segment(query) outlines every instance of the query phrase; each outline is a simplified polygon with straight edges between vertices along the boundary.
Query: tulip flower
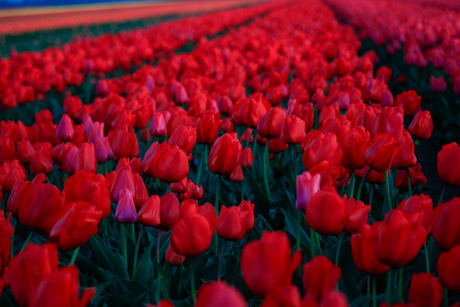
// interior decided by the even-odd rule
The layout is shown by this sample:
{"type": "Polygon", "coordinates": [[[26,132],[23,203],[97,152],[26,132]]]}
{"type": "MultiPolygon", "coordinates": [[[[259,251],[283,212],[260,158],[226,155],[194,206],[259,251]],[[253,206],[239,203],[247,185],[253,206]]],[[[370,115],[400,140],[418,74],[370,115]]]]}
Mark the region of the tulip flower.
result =
{"type": "Polygon", "coordinates": [[[314,194],[310,199],[310,201],[306,208],[305,216],[308,224],[312,229],[321,234],[330,235],[337,235],[345,228],[348,207],[346,197],[340,198],[340,197],[335,189],[331,187],[326,187],[314,194]]]}
{"type": "Polygon", "coordinates": [[[159,230],[167,231],[172,229],[179,218],[179,214],[180,206],[179,202],[176,196],[168,191],[164,196],[160,197],[160,222],[161,224],[157,226],[159,230]]]}
{"type": "Polygon", "coordinates": [[[135,223],[137,220],[137,212],[135,207],[132,192],[127,189],[119,192],[119,199],[117,207],[115,214],[115,218],[117,222],[124,223],[135,223]]]}
{"type": "Polygon", "coordinates": [[[200,144],[213,144],[218,137],[219,131],[222,121],[219,114],[217,115],[207,113],[200,117],[197,121],[196,131],[197,135],[197,139],[196,141],[200,144]]]}
{"type": "Polygon", "coordinates": [[[128,131],[128,129],[125,125],[121,127],[118,127],[110,132],[108,135],[108,140],[111,148],[116,158],[128,157],[130,158],[135,157],[139,155],[139,148],[137,138],[133,130],[128,131]]]}
{"type": "Polygon", "coordinates": [[[396,147],[397,143],[397,139],[387,134],[377,134],[368,144],[365,151],[366,161],[367,165],[371,167],[374,171],[382,172],[387,171],[393,162],[397,155],[401,149],[400,147],[396,147]]]}
{"type": "Polygon", "coordinates": [[[42,153],[38,152],[34,153],[36,154],[32,154],[30,167],[32,175],[35,175],[40,173],[49,174],[53,169],[53,165],[42,153]]]}
{"type": "Polygon", "coordinates": [[[160,211],[161,203],[160,199],[158,195],[152,195],[145,204],[143,204],[139,212],[138,211],[137,220],[138,222],[148,226],[154,226],[154,227],[160,224],[160,211]]]}
{"type": "Polygon", "coordinates": [[[192,127],[188,127],[183,125],[177,128],[172,134],[168,141],[169,146],[170,145],[176,145],[181,149],[183,149],[186,153],[188,155],[191,153],[195,145],[197,139],[197,135],[196,128],[192,127]]]}
{"type": "Polygon", "coordinates": [[[280,286],[289,285],[291,282],[292,275],[300,263],[301,257],[298,251],[291,256],[289,241],[285,233],[277,232],[271,233],[266,231],[260,240],[251,242],[244,247],[241,258],[241,269],[245,283],[252,292],[258,296],[263,297],[280,286]]]}
{"type": "Polygon", "coordinates": [[[62,154],[62,164],[64,171],[68,174],[73,174],[75,170],[75,162],[78,149],[76,146],[71,143],[68,143],[64,145],[64,146],[62,154]]]}
{"type": "Polygon", "coordinates": [[[366,132],[363,126],[357,126],[348,131],[340,141],[342,148],[342,161],[343,166],[349,169],[354,170],[363,168],[366,164],[365,150],[370,139],[370,136],[368,132],[366,132]]]}
{"type": "MultiPolygon", "coordinates": [[[[427,181],[421,170],[421,166],[418,162],[415,166],[408,168],[409,175],[410,179],[410,186],[411,188],[415,187],[419,184],[422,184],[422,187],[426,185],[427,181]]],[[[409,183],[407,177],[407,175],[405,171],[399,170],[396,177],[395,183],[396,187],[401,189],[404,191],[408,191],[409,189],[409,183]]]]}
{"type": "Polygon", "coordinates": [[[355,265],[359,270],[364,272],[372,276],[377,277],[381,275],[389,270],[389,266],[381,262],[377,257],[377,252],[376,254],[378,239],[378,232],[379,226],[381,222],[377,222],[371,226],[367,225],[363,225],[359,232],[352,235],[351,241],[351,245],[352,253],[355,265]]]}
{"type": "Polygon", "coordinates": [[[260,122],[257,127],[257,131],[260,136],[270,139],[280,137],[283,129],[285,118],[285,114],[283,108],[279,107],[274,107],[269,110],[262,118],[260,122]]]}
{"type": "MultiPolygon", "coordinates": [[[[0,213],[0,276],[3,276],[6,267],[10,260],[11,244],[12,244],[11,237],[15,234],[11,222],[11,215],[5,218],[2,210],[0,213]]],[[[0,192],[0,196],[2,196],[1,191],[0,192]]]]}
{"type": "Polygon", "coordinates": [[[404,119],[404,115],[403,111],[399,108],[395,107],[385,108],[378,112],[377,112],[375,116],[374,131],[373,135],[381,134],[382,133],[391,135],[399,140],[402,136],[404,128],[403,123],[404,119]]]}
{"type": "Polygon", "coordinates": [[[320,183],[321,177],[319,173],[313,176],[308,172],[305,172],[301,175],[297,176],[296,183],[297,196],[296,201],[296,208],[299,210],[305,211],[312,196],[317,193],[320,189],[320,183]]]}
{"type": "Polygon", "coordinates": [[[157,111],[158,112],[154,112],[150,125],[149,131],[152,136],[157,136],[161,137],[166,135],[167,133],[165,121],[165,119],[162,113],[157,111]]]}
{"type": "Polygon", "coordinates": [[[383,224],[379,224],[377,250],[377,256],[380,261],[393,267],[394,268],[401,268],[411,261],[417,254],[426,241],[427,236],[427,232],[420,222],[411,222],[406,216],[403,211],[396,209],[386,214],[383,224]]]}
{"type": "Polygon", "coordinates": [[[437,266],[439,277],[444,287],[453,292],[460,293],[460,276],[458,273],[460,269],[460,246],[454,246],[449,252],[445,252],[440,255],[437,262],[437,266]]]}
{"type": "Polygon", "coordinates": [[[310,170],[313,166],[317,165],[324,161],[329,162],[330,168],[337,166],[341,163],[342,157],[342,150],[340,145],[337,141],[337,137],[331,133],[325,134],[327,135],[321,134],[319,135],[311,141],[311,142],[305,149],[303,156],[303,163],[306,170],[310,170]]]}
{"type": "Polygon", "coordinates": [[[460,146],[454,142],[443,146],[441,150],[437,156],[437,165],[438,173],[444,183],[448,185],[452,185],[456,187],[460,186],[460,163],[453,163],[453,161],[460,161],[460,146]]]}
{"type": "Polygon", "coordinates": [[[443,203],[438,206],[432,211],[431,218],[431,229],[433,237],[438,247],[443,251],[447,251],[451,249],[455,246],[460,244],[460,226],[458,222],[460,215],[460,197],[454,197],[451,201],[443,203]]]}
{"type": "Polygon", "coordinates": [[[247,212],[241,211],[239,207],[234,206],[228,208],[223,205],[221,209],[219,217],[217,218],[216,229],[218,236],[228,240],[236,241],[237,240],[241,240],[244,236],[246,232],[246,228],[244,222],[247,212]]]}
{"type": "Polygon", "coordinates": [[[57,129],[56,134],[57,138],[64,142],[72,139],[74,134],[74,130],[72,121],[68,115],[64,114],[61,119],[57,129]]]}
{"type": "Polygon", "coordinates": [[[218,138],[211,148],[211,150],[208,159],[209,166],[209,170],[213,173],[220,175],[230,175],[236,166],[238,162],[243,151],[242,147],[237,137],[236,133],[227,133],[222,136],[218,138]]]}
{"type": "Polygon", "coordinates": [[[5,161],[11,161],[14,159],[16,150],[15,147],[15,143],[14,139],[10,138],[0,137],[0,165],[3,165],[5,161]]]}
{"type": "Polygon", "coordinates": [[[430,113],[430,111],[419,111],[414,117],[408,129],[408,130],[412,136],[421,139],[426,139],[430,138],[433,131],[433,122],[430,113]]]}
{"type": "Polygon", "coordinates": [[[134,176],[131,170],[130,166],[122,166],[116,173],[113,183],[111,184],[110,191],[111,200],[115,202],[119,201],[119,197],[121,191],[128,189],[131,193],[134,198],[136,195],[136,185],[134,181],[134,176]]]}
{"type": "Polygon", "coordinates": [[[186,152],[178,147],[177,145],[170,145],[166,142],[160,143],[156,142],[151,145],[148,151],[147,151],[141,164],[142,171],[162,181],[171,182],[178,182],[185,178],[189,172],[189,167],[186,152]]]}
{"type": "Polygon", "coordinates": [[[302,279],[304,288],[307,294],[312,293],[317,300],[321,300],[322,298],[327,296],[327,294],[333,291],[339,279],[340,279],[341,271],[340,267],[336,266],[331,262],[324,256],[316,256],[316,257],[304,264],[302,268],[302,279]]]}
{"type": "Polygon", "coordinates": [[[99,229],[98,226],[101,220],[101,212],[95,205],[85,202],[79,201],[74,203],[70,204],[70,208],[67,212],[54,226],[50,234],[50,240],[56,243],[59,249],[63,251],[68,251],[73,250],[89,241],[92,236],[97,234],[99,229]]]}
{"type": "Polygon", "coordinates": [[[177,221],[173,228],[170,240],[173,249],[179,253],[187,257],[196,257],[202,253],[210,246],[214,230],[211,227],[207,219],[203,215],[197,214],[190,214],[177,221]]]}
{"type": "Polygon", "coordinates": [[[81,148],[79,149],[78,150],[75,157],[74,172],[77,172],[81,170],[87,170],[85,171],[96,173],[97,171],[97,163],[95,155],[94,146],[94,144],[90,143],[83,143],[81,148]]]}
{"type": "Polygon", "coordinates": [[[18,160],[15,159],[11,162],[6,162],[0,166],[0,185],[4,192],[11,192],[14,186],[16,181],[21,180],[26,180],[27,176],[26,172],[23,166],[19,164],[18,160]]]}
{"type": "Polygon", "coordinates": [[[51,243],[46,243],[40,246],[30,243],[23,252],[12,258],[9,267],[9,280],[12,292],[19,305],[24,306],[31,306],[39,293],[39,288],[44,279],[53,272],[58,270],[58,253],[56,245],[51,243]]]}
{"type": "Polygon", "coordinates": [[[359,232],[362,226],[368,224],[368,215],[371,209],[371,206],[365,204],[361,201],[356,201],[353,197],[349,198],[347,203],[348,207],[345,228],[345,232],[352,234],[359,232]]]}
{"type": "Polygon", "coordinates": [[[407,213],[405,217],[412,218],[412,220],[420,222],[425,229],[428,234],[430,233],[431,229],[430,222],[433,218],[432,219],[433,208],[433,204],[430,196],[421,194],[423,195],[416,195],[404,200],[398,205],[397,209],[407,213]]]}
{"type": "Polygon", "coordinates": [[[264,299],[260,307],[265,307],[288,306],[301,306],[301,299],[299,291],[297,287],[293,285],[288,285],[286,286],[282,286],[277,288],[273,291],[269,292],[264,299]]]}
{"type": "Polygon", "coordinates": [[[53,271],[42,280],[37,290],[37,295],[33,298],[33,302],[30,306],[38,307],[39,306],[47,306],[56,304],[58,306],[85,306],[89,304],[96,292],[96,288],[91,288],[85,289],[80,298],[79,271],[74,265],[70,267],[66,267],[53,271]]]}
{"type": "Polygon", "coordinates": [[[34,153],[35,153],[35,149],[32,146],[29,140],[21,140],[23,141],[18,141],[16,144],[17,148],[16,153],[16,158],[18,159],[20,164],[25,165],[26,165],[30,164],[31,158],[34,153]]]}
{"type": "Polygon", "coordinates": [[[417,306],[440,306],[442,301],[443,295],[443,288],[441,284],[436,277],[429,273],[421,273],[412,275],[409,291],[409,298],[408,302],[417,306]]]}
{"type": "Polygon", "coordinates": [[[399,94],[396,96],[395,105],[402,105],[404,109],[404,114],[407,115],[412,116],[416,114],[420,109],[421,97],[417,95],[417,93],[413,90],[409,90],[409,91],[399,94]]]}
{"type": "Polygon", "coordinates": [[[261,121],[263,117],[271,107],[269,102],[263,98],[261,93],[257,93],[252,95],[248,98],[241,98],[237,100],[234,106],[233,111],[232,118],[237,125],[241,125],[242,124],[247,126],[253,128],[257,127],[261,121]]]}
{"type": "Polygon", "coordinates": [[[197,296],[196,307],[211,307],[215,306],[230,307],[243,307],[248,306],[244,298],[238,290],[232,286],[228,285],[224,282],[218,281],[204,284],[200,289],[197,296]]]}
{"type": "Polygon", "coordinates": [[[281,135],[281,139],[288,144],[300,144],[306,136],[306,125],[305,121],[299,118],[294,115],[289,115],[291,116],[286,116],[281,135]]]}

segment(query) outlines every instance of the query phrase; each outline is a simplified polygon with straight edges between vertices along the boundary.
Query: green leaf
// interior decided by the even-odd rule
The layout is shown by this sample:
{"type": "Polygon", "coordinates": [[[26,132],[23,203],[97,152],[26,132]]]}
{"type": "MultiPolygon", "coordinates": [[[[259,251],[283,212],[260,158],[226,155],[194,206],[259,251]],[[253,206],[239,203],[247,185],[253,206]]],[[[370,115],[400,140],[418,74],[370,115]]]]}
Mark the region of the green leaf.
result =
{"type": "Polygon", "coordinates": [[[88,243],[93,253],[100,262],[102,267],[111,271],[113,271],[113,267],[114,259],[115,257],[113,252],[98,235],[94,235],[96,236],[92,236],[88,243]]]}
{"type": "Polygon", "coordinates": [[[155,243],[151,243],[144,252],[138,265],[133,275],[132,280],[139,283],[149,287],[153,284],[154,278],[154,267],[153,262],[151,258],[151,251],[155,243]]]}
{"type": "Polygon", "coordinates": [[[114,259],[113,268],[113,273],[118,276],[124,278],[128,279],[129,277],[127,266],[123,258],[118,251],[115,255],[114,259]]]}

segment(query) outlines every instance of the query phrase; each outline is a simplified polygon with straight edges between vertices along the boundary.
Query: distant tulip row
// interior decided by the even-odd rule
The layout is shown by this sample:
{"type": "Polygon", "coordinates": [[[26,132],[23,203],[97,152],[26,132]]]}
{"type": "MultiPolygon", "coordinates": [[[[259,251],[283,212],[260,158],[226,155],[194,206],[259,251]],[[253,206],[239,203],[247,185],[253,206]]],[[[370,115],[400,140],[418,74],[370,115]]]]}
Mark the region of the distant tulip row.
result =
{"type": "MultiPolygon", "coordinates": [[[[373,72],[378,59],[374,51],[358,56],[360,41],[351,27],[339,24],[331,10],[318,1],[290,2],[212,40],[201,39],[191,53],[173,54],[152,66],[147,65],[120,78],[98,80],[96,100],[84,105],[78,96],[68,95],[62,102],[64,114],[56,125],[49,109],[37,112],[31,127],[14,121],[0,122],[0,180],[3,215],[0,220],[0,275],[4,287],[2,299],[15,300],[20,306],[67,305],[142,305],[155,302],[158,306],[189,305],[202,306],[306,306],[391,305],[398,302],[421,306],[434,306],[455,301],[459,292],[460,245],[460,197],[446,202],[441,198],[435,207],[429,195],[420,194],[427,181],[416,158],[414,140],[430,139],[434,126],[429,112],[421,109],[421,98],[413,89],[394,96],[388,86],[392,71],[384,66],[373,72]],[[81,293],[79,281],[89,288],[81,293]]],[[[445,185],[460,186],[459,158],[460,146],[451,142],[438,153],[438,173],[445,185]]]]}

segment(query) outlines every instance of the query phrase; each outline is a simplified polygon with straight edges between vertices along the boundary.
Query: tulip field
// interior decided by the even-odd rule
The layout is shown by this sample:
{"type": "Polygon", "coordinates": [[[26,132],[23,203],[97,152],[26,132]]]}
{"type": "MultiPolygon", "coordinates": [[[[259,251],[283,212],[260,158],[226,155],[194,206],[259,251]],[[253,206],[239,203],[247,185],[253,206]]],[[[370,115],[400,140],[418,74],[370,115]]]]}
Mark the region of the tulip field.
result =
{"type": "Polygon", "coordinates": [[[0,186],[0,306],[105,306],[290,307],[395,306],[435,307],[460,305],[460,4],[446,0],[377,1],[363,0],[282,0],[246,2],[234,0],[226,2],[203,1],[203,11],[198,1],[162,7],[153,16],[142,6],[112,13],[80,13],[66,20],[48,20],[0,29],[0,186]]]}

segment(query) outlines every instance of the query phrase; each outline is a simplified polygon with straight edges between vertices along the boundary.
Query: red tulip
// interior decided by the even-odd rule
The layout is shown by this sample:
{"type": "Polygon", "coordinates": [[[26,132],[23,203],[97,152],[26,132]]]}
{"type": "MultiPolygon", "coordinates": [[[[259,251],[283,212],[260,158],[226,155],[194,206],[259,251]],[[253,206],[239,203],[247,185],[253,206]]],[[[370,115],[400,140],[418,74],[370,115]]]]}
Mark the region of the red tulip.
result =
{"type": "Polygon", "coordinates": [[[379,224],[378,235],[377,256],[380,261],[393,267],[394,268],[401,268],[411,261],[418,253],[425,242],[427,237],[427,232],[420,222],[413,222],[409,221],[403,211],[395,209],[386,214],[383,224],[379,224]]]}
{"type": "Polygon", "coordinates": [[[148,226],[154,226],[154,227],[160,224],[160,206],[161,202],[159,196],[157,195],[152,195],[145,204],[143,204],[139,212],[138,213],[137,218],[138,222],[148,226]]]}
{"type": "Polygon", "coordinates": [[[402,137],[398,140],[397,146],[401,147],[401,151],[398,153],[393,161],[392,166],[397,169],[401,170],[406,169],[415,165],[416,165],[417,161],[414,151],[415,150],[413,141],[411,136],[407,130],[404,130],[402,137]]]}
{"type": "Polygon", "coordinates": [[[90,203],[96,206],[101,212],[101,219],[103,219],[110,215],[111,211],[110,198],[110,194],[107,181],[103,176],[81,170],[81,171],[69,177],[65,183],[63,192],[65,200],[68,203],[80,201],[90,203]]]}
{"type": "Polygon", "coordinates": [[[128,129],[125,125],[121,127],[118,127],[110,132],[108,135],[108,140],[111,148],[116,158],[128,157],[130,158],[139,156],[139,148],[137,138],[133,130],[128,131],[128,129]]]}
{"type": "Polygon", "coordinates": [[[420,273],[412,275],[412,277],[409,292],[409,303],[417,306],[424,307],[439,307],[441,304],[443,296],[443,288],[441,284],[436,277],[429,273],[420,273]]]}
{"type": "Polygon", "coordinates": [[[260,136],[271,139],[280,137],[283,129],[285,118],[286,117],[283,108],[279,107],[274,107],[269,110],[262,118],[260,122],[257,127],[257,131],[260,136]]]}
{"type": "Polygon", "coordinates": [[[53,165],[42,153],[38,152],[34,153],[36,154],[32,154],[30,167],[32,175],[35,175],[40,173],[49,174],[53,169],[53,165]]]}
{"type": "Polygon", "coordinates": [[[142,171],[162,181],[171,182],[179,182],[189,174],[189,167],[186,153],[176,145],[171,146],[166,142],[161,143],[155,142],[151,146],[148,151],[147,151],[141,164],[142,171]]]}
{"type": "Polygon", "coordinates": [[[169,245],[166,252],[165,257],[166,262],[171,265],[173,266],[177,266],[181,264],[185,261],[186,257],[177,253],[172,249],[171,245],[169,245]]]}
{"type": "Polygon", "coordinates": [[[197,299],[195,307],[212,307],[216,306],[227,307],[243,307],[248,306],[244,298],[237,289],[232,286],[228,285],[224,282],[218,281],[204,284],[198,292],[197,299]]]}
{"type": "Polygon", "coordinates": [[[365,153],[367,145],[370,140],[370,136],[368,132],[366,132],[363,126],[357,126],[348,131],[340,141],[342,148],[342,159],[341,161],[344,167],[353,170],[360,169],[366,166],[366,160],[365,153]]]}
{"type": "Polygon", "coordinates": [[[196,132],[197,134],[197,142],[200,144],[213,144],[217,138],[219,133],[220,125],[221,127],[222,121],[220,115],[216,115],[208,113],[206,113],[197,120],[196,132]]]}
{"type": "Polygon", "coordinates": [[[199,214],[190,214],[178,220],[175,224],[170,238],[170,242],[174,250],[187,257],[196,257],[205,251],[211,244],[214,229],[211,229],[209,222],[205,217],[199,214]]]}
{"type": "Polygon", "coordinates": [[[433,208],[433,204],[430,196],[421,194],[423,195],[415,195],[403,201],[398,205],[397,209],[405,212],[408,218],[412,217],[414,221],[419,221],[425,229],[428,234],[430,233],[431,229],[430,223],[430,219],[432,219],[433,208]]]}
{"type": "Polygon", "coordinates": [[[379,261],[377,257],[378,230],[381,222],[377,222],[372,225],[363,225],[358,233],[353,234],[351,240],[351,246],[354,263],[358,269],[372,276],[377,277],[381,275],[389,270],[389,266],[379,261]]]}
{"type": "Polygon", "coordinates": [[[382,133],[391,135],[399,140],[403,133],[404,127],[403,123],[404,119],[404,112],[400,108],[392,107],[385,107],[385,108],[376,113],[374,127],[374,138],[378,134],[382,134],[382,133]]]}
{"type": "Polygon", "coordinates": [[[325,297],[329,293],[333,291],[339,279],[340,279],[341,271],[340,267],[336,266],[324,256],[316,256],[316,257],[304,264],[302,268],[303,273],[302,274],[303,285],[306,293],[312,293],[318,301],[325,297]]]}
{"type": "Polygon", "coordinates": [[[295,252],[291,259],[289,241],[285,233],[277,232],[272,233],[265,232],[260,240],[251,242],[246,245],[243,250],[241,260],[241,268],[244,280],[249,289],[258,296],[263,297],[280,286],[289,285],[291,282],[292,274],[300,264],[301,258],[300,252],[295,252]]]}
{"type": "Polygon", "coordinates": [[[346,197],[340,198],[340,197],[335,189],[331,187],[326,187],[312,196],[308,205],[307,205],[305,214],[308,225],[314,230],[319,233],[327,235],[337,235],[345,228],[348,207],[346,197]]]}
{"type": "Polygon", "coordinates": [[[4,164],[4,162],[14,160],[16,152],[14,139],[10,138],[0,137],[0,165],[4,164]]]}
{"type": "Polygon", "coordinates": [[[64,142],[72,139],[74,134],[74,130],[72,121],[68,115],[67,114],[63,114],[61,118],[60,122],[56,131],[56,134],[57,138],[64,142]]]}
{"type": "Polygon", "coordinates": [[[38,246],[30,242],[24,251],[12,258],[9,267],[8,277],[13,295],[17,301],[21,306],[32,306],[39,293],[39,288],[44,279],[54,271],[58,271],[58,253],[56,245],[49,243],[38,246]]]}
{"type": "Polygon", "coordinates": [[[95,173],[97,172],[97,163],[95,155],[94,146],[92,143],[83,143],[81,148],[77,151],[75,158],[74,171],[76,173],[82,170],[95,173]]]}
{"type": "Polygon", "coordinates": [[[10,221],[11,219],[11,213],[6,219],[4,216],[3,211],[0,211],[0,276],[3,276],[6,267],[10,260],[11,242],[11,238],[14,234],[14,230],[10,221]]]}
{"type": "Polygon", "coordinates": [[[177,145],[177,146],[185,151],[188,156],[192,151],[195,145],[197,139],[197,135],[196,128],[192,127],[188,127],[183,125],[181,125],[174,131],[168,141],[169,146],[170,145],[177,145]]]}
{"type": "Polygon", "coordinates": [[[236,166],[238,162],[243,151],[242,147],[237,137],[237,133],[227,133],[222,136],[218,138],[211,148],[211,150],[208,159],[209,169],[212,173],[222,175],[230,175],[236,166]]]}
{"type": "Polygon", "coordinates": [[[264,300],[261,305],[261,307],[275,307],[279,306],[294,307],[301,307],[301,299],[299,291],[297,287],[293,285],[288,285],[290,286],[279,287],[272,291],[267,294],[264,300]]]}
{"type": "Polygon", "coordinates": [[[233,110],[232,118],[238,126],[239,125],[243,124],[249,127],[254,128],[258,126],[263,117],[271,107],[270,103],[265,99],[261,93],[257,93],[252,95],[248,98],[242,98],[236,101],[233,110]]]}
{"type": "Polygon", "coordinates": [[[421,139],[426,139],[430,138],[433,131],[433,122],[430,113],[430,111],[419,111],[414,117],[408,129],[411,135],[414,137],[421,139]]]}
{"type": "Polygon", "coordinates": [[[134,173],[133,176],[134,183],[135,187],[134,200],[136,207],[139,208],[147,202],[149,198],[149,195],[146,187],[144,182],[142,178],[138,173],[134,173]]]}
{"type": "Polygon", "coordinates": [[[18,160],[15,159],[11,162],[5,162],[0,168],[0,185],[4,192],[11,192],[17,180],[27,180],[27,175],[23,166],[19,164],[18,160]]]}
{"type": "Polygon", "coordinates": [[[333,133],[329,133],[325,135],[321,134],[312,141],[305,149],[303,156],[303,162],[304,166],[307,171],[313,167],[325,161],[329,162],[330,168],[340,165],[342,158],[342,150],[340,145],[337,141],[337,137],[333,133]]]}
{"type": "Polygon", "coordinates": [[[157,136],[161,137],[166,135],[167,133],[165,121],[165,119],[162,113],[157,111],[158,112],[154,112],[150,125],[149,131],[152,136],[157,136]]]}
{"type": "Polygon", "coordinates": [[[116,177],[115,177],[113,182],[110,187],[110,192],[111,200],[118,203],[119,199],[120,191],[124,191],[126,189],[130,191],[133,197],[137,196],[136,195],[136,186],[134,180],[134,176],[131,170],[130,166],[125,165],[119,169],[116,173],[116,177]]]}
{"type": "Polygon", "coordinates": [[[43,279],[37,289],[36,295],[33,299],[31,306],[33,307],[48,306],[63,306],[82,307],[88,305],[96,292],[96,288],[91,288],[85,289],[80,298],[79,271],[74,265],[69,267],[65,267],[51,272],[43,279]]]}
{"type": "Polygon", "coordinates": [[[455,161],[460,161],[460,146],[454,142],[443,146],[441,150],[437,156],[437,163],[438,173],[442,180],[445,184],[452,185],[456,187],[460,186],[460,163],[456,163],[455,161]]]}
{"type": "Polygon", "coordinates": [[[365,204],[361,201],[357,201],[353,198],[349,198],[347,203],[348,207],[345,228],[345,232],[352,234],[359,232],[362,226],[368,224],[368,215],[371,209],[371,206],[365,204]]]}
{"type": "Polygon", "coordinates": [[[25,165],[26,165],[30,164],[31,158],[34,153],[35,153],[35,149],[32,146],[29,140],[24,140],[16,142],[17,149],[16,154],[16,158],[18,159],[20,164],[25,165]]]}
{"type": "Polygon", "coordinates": [[[416,114],[420,109],[421,97],[417,95],[417,93],[413,90],[409,90],[409,91],[399,94],[396,97],[395,105],[402,105],[404,109],[404,114],[412,116],[416,114]]]}
{"type": "Polygon", "coordinates": [[[217,234],[221,237],[225,239],[234,241],[241,240],[244,236],[246,232],[246,228],[244,224],[245,217],[247,214],[247,212],[241,211],[239,207],[234,206],[227,208],[223,204],[218,218],[217,219],[216,228],[217,234]]]}
{"type": "Polygon", "coordinates": [[[54,226],[50,234],[50,240],[58,245],[58,249],[65,251],[73,250],[89,241],[90,237],[98,233],[98,226],[101,220],[101,212],[95,205],[85,202],[79,201],[70,204],[70,208],[67,212],[54,226]]]}
{"type": "Polygon", "coordinates": [[[40,234],[46,236],[48,236],[56,222],[60,220],[67,211],[69,207],[64,201],[61,191],[55,186],[51,184],[43,184],[42,182],[46,180],[46,177],[43,173],[36,176],[32,182],[27,182],[24,187],[18,199],[17,211],[20,222],[24,225],[34,230],[40,234]]]}
{"type": "Polygon", "coordinates": [[[78,149],[76,146],[71,143],[68,143],[64,145],[62,153],[62,164],[64,171],[68,174],[73,174],[75,170],[75,162],[78,149]]]}
{"type": "Polygon", "coordinates": [[[460,246],[454,246],[449,252],[445,252],[440,255],[438,259],[437,266],[439,277],[444,287],[453,292],[460,293],[460,276],[458,273],[460,269],[460,246]]]}
{"type": "Polygon", "coordinates": [[[441,250],[446,251],[450,250],[455,246],[460,244],[460,224],[458,223],[460,216],[460,197],[454,197],[451,201],[447,202],[441,204],[435,208],[431,215],[431,231],[436,243],[441,250]]]}
{"type": "Polygon", "coordinates": [[[367,165],[371,167],[374,171],[382,172],[386,171],[391,165],[396,156],[402,148],[396,147],[397,139],[387,134],[377,134],[368,144],[365,152],[367,165]]]}
{"type": "MultiPolygon", "coordinates": [[[[418,162],[415,166],[408,168],[410,179],[411,188],[415,187],[419,184],[423,185],[424,187],[427,182],[427,181],[421,170],[421,166],[418,162]]],[[[404,191],[408,191],[409,189],[408,181],[406,172],[402,170],[399,170],[396,177],[395,183],[396,187],[401,189],[404,191]]]]}
{"type": "Polygon", "coordinates": [[[179,214],[180,206],[179,202],[176,196],[169,192],[160,198],[160,220],[161,224],[156,227],[161,230],[167,231],[172,229],[179,218],[179,214]]]}
{"type": "Polygon", "coordinates": [[[306,126],[305,121],[299,118],[294,115],[289,115],[291,116],[286,116],[281,135],[281,139],[288,144],[300,144],[306,136],[306,126]]]}

